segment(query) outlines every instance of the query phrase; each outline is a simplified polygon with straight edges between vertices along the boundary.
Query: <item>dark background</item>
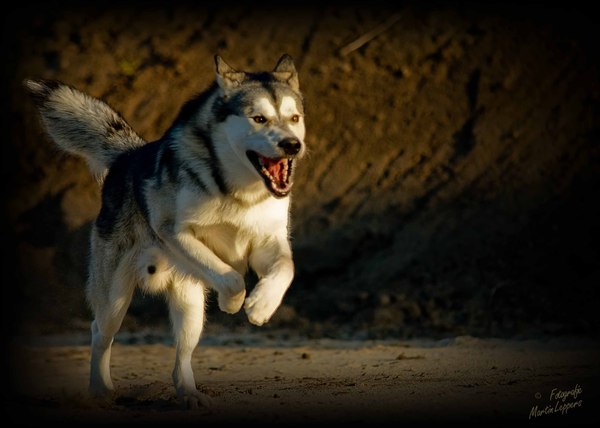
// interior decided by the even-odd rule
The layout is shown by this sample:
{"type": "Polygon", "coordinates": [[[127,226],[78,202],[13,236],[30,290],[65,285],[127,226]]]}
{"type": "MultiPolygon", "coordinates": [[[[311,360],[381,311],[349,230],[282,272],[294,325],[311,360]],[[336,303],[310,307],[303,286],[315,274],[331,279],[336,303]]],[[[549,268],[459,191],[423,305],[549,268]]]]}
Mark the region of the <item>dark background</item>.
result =
{"type": "MultiPolygon", "coordinates": [[[[325,4],[318,8],[264,3],[243,5],[195,4],[129,4],[125,6],[57,4],[14,7],[3,17],[3,81],[6,90],[2,148],[2,176],[5,206],[3,292],[4,329],[13,336],[87,330],[91,317],[84,298],[89,231],[99,208],[99,189],[82,160],[61,153],[44,134],[33,106],[20,84],[24,77],[56,78],[113,105],[146,140],[156,139],[166,130],[184,102],[213,80],[213,54],[218,53],[234,66],[247,70],[271,69],[282,53],[290,53],[296,60],[307,105],[307,141],[311,154],[300,167],[293,198],[293,239],[297,276],[282,306],[266,330],[284,327],[311,336],[375,338],[459,335],[527,337],[549,335],[597,335],[600,274],[599,253],[599,76],[596,22],[590,9],[571,2],[556,6],[535,2],[480,5],[456,2],[351,5],[325,4]],[[396,15],[399,19],[380,35],[344,57],[341,48],[396,15]]],[[[137,296],[122,328],[131,330],[168,323],[162,299],[137,296]]],[[[234,328],[248,327],[244,314],[229,316],[219,313],[213,295],[208,322],[234,328]]]]}

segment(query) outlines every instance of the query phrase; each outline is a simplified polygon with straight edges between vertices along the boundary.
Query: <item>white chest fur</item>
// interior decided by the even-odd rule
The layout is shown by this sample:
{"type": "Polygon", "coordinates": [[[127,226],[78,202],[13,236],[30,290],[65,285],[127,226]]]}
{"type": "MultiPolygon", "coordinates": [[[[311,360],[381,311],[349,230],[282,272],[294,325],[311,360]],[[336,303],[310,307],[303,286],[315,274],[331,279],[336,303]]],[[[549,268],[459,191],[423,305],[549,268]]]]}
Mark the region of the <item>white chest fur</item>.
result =
{"type": "Polygon", "coordinates": [[[183,227],[191,227],[196,237],[208,247],[223,261],[241,273],[246,272],[249,254],[253,246],[258,246],[274,237],[287,237],[287,233],[289,213],[289,198],[277,199],[270,197],[259,203],[250,205],[244,204],[227,197],[215,197],[199,200],[196,194],[182,192],[179,196],[177,203],[181,208],[176,211],[181,214],[176,223],[183,227]]]}

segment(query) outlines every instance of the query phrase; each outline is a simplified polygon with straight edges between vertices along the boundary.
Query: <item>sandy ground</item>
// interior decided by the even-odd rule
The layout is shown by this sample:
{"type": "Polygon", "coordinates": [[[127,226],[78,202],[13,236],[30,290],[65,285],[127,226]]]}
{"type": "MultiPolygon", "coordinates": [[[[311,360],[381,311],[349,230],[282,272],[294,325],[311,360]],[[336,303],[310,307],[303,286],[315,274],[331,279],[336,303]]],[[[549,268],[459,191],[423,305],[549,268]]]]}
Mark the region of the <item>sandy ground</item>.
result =
{"type": "Polygon", "coordinates": [[[162,344],[133,345],[115,344],[113,354],[113,375],[118,391],[112,401],[99,402],[86,398],[89,352],[88,346],[21,345],[14,349],[18,368],[14,370],[16,393],[9,403],[9,414],[21,423],[28,424],[41,419],[88,423],[113,421],[174,424],[179,422],[210,423],[233,421],[289,422],[339,421],[348,422],[462,422],[489,423],[510,421],[560,425],[577,423],[595,418],[600,388],[599,348],[590,342],[554,339],[550,341],[512,341],[461,336],[454,339],[397,341],[277,340],[261,338],[228,341],[201,345],[194,354],[193,364],[199,388],[212,397],[214,404],[210,410],[186,411],[180,408],[175,398],[170,376],[175,353],[173,346],[162,344]],[[535,418],[529,415],[536,404],[539,410],[551,407],[554,411],[535,418]],[[556,400],[556,393],[578,388],[577,395],[556,400]],[[559,412],[564,403],[575,403],[564,415],[559,412]]]}

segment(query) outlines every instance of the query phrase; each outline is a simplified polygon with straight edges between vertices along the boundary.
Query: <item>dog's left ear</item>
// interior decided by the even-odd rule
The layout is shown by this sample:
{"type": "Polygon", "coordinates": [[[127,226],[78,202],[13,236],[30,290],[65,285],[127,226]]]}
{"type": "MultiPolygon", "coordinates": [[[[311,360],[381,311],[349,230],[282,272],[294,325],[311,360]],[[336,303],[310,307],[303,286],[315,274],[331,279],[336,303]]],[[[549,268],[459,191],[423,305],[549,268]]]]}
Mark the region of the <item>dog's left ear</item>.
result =
{"type": "Polygon", "coordinates": [[[294,91],[299,92],[299,83],[298,74],[295,67],[292,57],[288,54],[284,54],[279,60],[272,73],[278,80],[283,81],[290,85],[294,91]]]}

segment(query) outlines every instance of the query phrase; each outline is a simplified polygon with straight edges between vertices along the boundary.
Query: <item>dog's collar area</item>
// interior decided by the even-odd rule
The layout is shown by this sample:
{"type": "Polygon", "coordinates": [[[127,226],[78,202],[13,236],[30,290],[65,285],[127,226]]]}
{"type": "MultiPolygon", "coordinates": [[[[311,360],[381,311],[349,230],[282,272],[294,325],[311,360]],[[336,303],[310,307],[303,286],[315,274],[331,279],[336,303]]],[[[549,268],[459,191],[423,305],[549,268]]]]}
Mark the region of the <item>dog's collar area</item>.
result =
{"type": "Polygon", "coordinates": [[[265,183],[268,190],[276,197],[281,198],[287,196],[290,192],[293,184],[292,179],[292,175],[294,164],[294,159],[285,157],[279,158],[269,158],[253,151],[247,151],[247,157],[265,183]]]}

